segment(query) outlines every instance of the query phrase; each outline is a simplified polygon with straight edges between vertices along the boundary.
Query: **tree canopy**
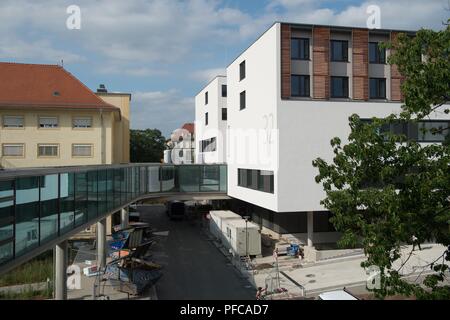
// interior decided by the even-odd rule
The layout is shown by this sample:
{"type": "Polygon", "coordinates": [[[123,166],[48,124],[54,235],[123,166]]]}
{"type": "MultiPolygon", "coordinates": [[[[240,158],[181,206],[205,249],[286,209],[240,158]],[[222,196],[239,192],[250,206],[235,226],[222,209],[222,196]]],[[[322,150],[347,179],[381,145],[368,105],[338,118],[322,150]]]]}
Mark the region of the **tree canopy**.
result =
{"type": "MultiPolygon", "coordinates": [[[[380,270],[381,285],[373,291],[380,298],[396,294],[413,295],[421,299],[450,299],[450,286],[443,284],[448,274],[450,255],[450,149],[448,124],[430,128],[423,126],[418,128],[424,134],[443,135],[448,138],[442,143],[432,143],[422,144],[408,136],[389,129],[399,125],[417,125],[421,120],[432,119],[449,113],[448,104],[450,93],[450,30],[448,24],[442,31],[421,30],[413,37],[401,33],[395,42],[383,45],[391,49],[389,63],[395,64],[404,78],[401,88],[404,100],[400,114],[390,114],[385,118],[374,118],[369,122],[363,121],[355,114],[348,119],[351,131],[345,144],[337,137],[331,140],[334,156],[331,163],[319,158],[312,163],[320,171],[315,181],[323,185],[327,197],[321,203],[333,213],[332,224],[343,234],[340,244],[347,246],[362,244],[367,257],[361,267],[378,266],[380,270]],[[407,282],[402,278],[404,263],[398,263],[403,244],[423,243],[428,241],[436,242],[445,246],[441,256],[422,269],[426,276],[407,282]]],[[[412,256],[412,250],[407,257],[401,257],[405,263],[412,256]]]]}
{"type": "Polygon", "coordinates": [[[165,139],[162,135],[160,130],[156,129],[148,129],[144,130],[130,130],[130,158],[131,162],[135,163],[139,163],[160,162],[163,157],[163,152],[165,148],[165,139]]]}

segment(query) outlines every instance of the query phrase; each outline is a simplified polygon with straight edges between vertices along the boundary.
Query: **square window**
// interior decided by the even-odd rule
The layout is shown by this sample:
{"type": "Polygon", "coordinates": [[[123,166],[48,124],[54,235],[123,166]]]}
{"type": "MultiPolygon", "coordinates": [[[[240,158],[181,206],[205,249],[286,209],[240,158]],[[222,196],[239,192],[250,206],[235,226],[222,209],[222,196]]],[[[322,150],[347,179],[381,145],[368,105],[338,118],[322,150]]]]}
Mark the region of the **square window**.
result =
{"type": "Polygon", "coordinates": [[[291,41],[291,59],[296,60],[309,60],[309,39],[307,38],[292,38],[291,41]]]}
{"type": "Polygon", "coordinates": [[[348,41],[338,40],[331,40],[331,61],[340,62],[348,62],[348,41]]]}
{"type": "Polygon", "coordinates": [[[310,77],[307,75],[292,75],[291,78],[291,95],[294,97],[310,97],[310,77]]]}
{"type": "Polygon", "coordinates": [[[370,88],[370,99],[386,99],[386,79],[382,78],[370,78],[369,86],[370,88]]]}
{"type": "Polygon", "coordinates": [[[379,43],[377,42],[370,42],[369,45],[369,63],[384,64],[385,64],[386,60],[386,52],[385,48],[380,48],[379,43]]]}
{"type": "Polygon", "coordinates": [[[348,98],[348,77],[331,77],[331,97],[334,98],[348,98]]]}

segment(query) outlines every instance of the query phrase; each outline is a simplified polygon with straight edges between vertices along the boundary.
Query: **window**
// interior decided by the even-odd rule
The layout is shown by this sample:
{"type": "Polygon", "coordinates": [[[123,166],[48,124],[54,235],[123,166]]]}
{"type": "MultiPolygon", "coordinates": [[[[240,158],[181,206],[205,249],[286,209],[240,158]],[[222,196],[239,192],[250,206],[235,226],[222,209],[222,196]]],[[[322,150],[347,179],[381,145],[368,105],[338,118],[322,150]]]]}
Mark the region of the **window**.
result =
{"type": "Polygon", "coordinates": [[[348,62],[348,41],[336,40],[331,40],[331,61],[344,62],[348,62]]]}
{"type": "Polygon", "coordinates": [[[57,128],[58,126],[58,118],[56,117],[39,117],[39,127],[42,128],[57,128]]]}
{"type": "Polygon", "coordinates": [[[90,117],[75,117],[77,118],[73,118],[73,128],[92,128],[92,118],[90,117]]]}
{"type": "Polygon", "coordinates": [[[378,42],[369,42],[369,63],[372,63],[385,64],[386,60],[386,52],[385,48],[380,48],[378,42]]]}
{"type": "Polygon", "coordinates": [[[309,60],[309,39],[307,38],[292,38],[291,41],[291,59],[296,60],[309,60]]]}
{"type": "Polygon", "coordinates": [[[450,121],[420,121],[418,125],[418,142],[443,142],[450,137],[450,131],[449,127],[450,125],[450,121]]]}
{"type": "Polygon", "coordinates": [[[246,108],[246,91],[244,91],[240,93],[240,110],[242,110],[246,108]]]}
{"type": "Polygon", "coordinates": [[[73,144],[72,147],[72,156],[75,157],[91,157],[92,155],[92,149],[94,147],[90,144],[73,144]]]}
{"type": "Polygon", "coordinates": [[[227,108],[222,108],[222,120],[225,121],[227,120],[227,108]]]}
{"type": "Polygon", "coordinates": [[[216,137],[214,137],[212,138],[200,141],[201,152],[212,152],[216,151],[216,137]]]}
{"type": "Polygon", "coordinates": [[[3,119],[3,126],[6,128],[23,128],[24,126],[24,117],[22,116],[4,116],[3,119]]]}
{"type": "Polygon", "coordinates": [[[54,144],[39,144],[38,147],[38,156],[41,157],[56,157],[58,156],[58,152],[59,146],[54,144]]]}
{"type": "Polygon", "coordinates": [[[310,77],[307,75],[292,75],[291,78],[291,95],[294,97],[309,97],[310,95],[310,77]]]}
{"type": "MultiPolygon", "coordinates": [[[[404,122],[406,121],[399,122],[399,121],[388,124],[379,129],[379,134],[387,133],[389,132],[396,135],[404,135],[410,140],[421,142],[443,142],[450,137],[450,121],[443,121],[424,120],[417,122],[404,122]]],[[[370,124],[373,121],[369,119],[360,119],[364,123],[370,124]]]]}
{"type": "Polygon", "coordinates": [[[24,155],[24,144],[3,144],[2,149],[2,154],[3,156],[18,157],[23,157],[24,155]]]}
{"type": "Polygon", "coordinates": [[[205,113],[205,126],[209,125],[208,124],[208,113],[205,113]]]}
{"type": "Polygon", "coordinates": [[[222,85],[221,87],[222,91],[221,89],[222,93],[222,97],[227,97],[227,85],[222,85]]]}
{"type": "Polygon", "coordinates": [[[238,186],[247,188],[259,191],[270,193],[274,193],[274,175],[273,171],[269,171],[248,169],[238,169],[238,186]]]}
{"type": "Polygon", "coordinates": [[[209,104],[208,103],[208,92],[205,92],[205,105],[209,104]]]}
{"type": "Polygon", "coordinates": [[[331,77],[331,97],[334,98],[348,98],[348,77],[331,77]]]}
{"type": "Polygon", "coordinates": [[[386,80],[383,78],[370,78],[370,85],[369,83],[370,91],[370,99],[386,99],[386,80]]]}
{"type": "Polygon", "coordinates": [[[244,79],[245,79],[246,75],[246,62],[244,61],[242,62],[241,62],[239,66],[240,76],[240,81],[244,79]]]}

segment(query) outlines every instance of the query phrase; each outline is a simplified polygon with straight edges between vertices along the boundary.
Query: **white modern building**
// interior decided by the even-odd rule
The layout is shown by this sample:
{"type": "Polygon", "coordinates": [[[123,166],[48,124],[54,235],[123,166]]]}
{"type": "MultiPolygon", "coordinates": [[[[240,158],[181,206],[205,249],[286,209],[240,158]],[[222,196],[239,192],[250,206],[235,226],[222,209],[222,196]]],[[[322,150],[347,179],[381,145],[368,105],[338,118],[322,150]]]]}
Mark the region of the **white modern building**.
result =
{"type": "Polygon", "coordinates": [[[220,164],[226,162],[226,144],[227,116],[227,81],[225,76],[217,76],[195,97],[196,135],[196,163],[201,164],[220,164]]]}
{"type": "MultiPolygon", "coordinates": [[[[356,113],[362,118],[383,117],[401,110],[401,76],[396,67],[386,63],[390,51],[378,48],[378,43],[393,40],[400,31],[281,23],[275,23],[227,67],[227,147],[225,151],[228,167],[228,194],[238,202],[233,211],[252,215],[252,220],[276,235],[292,234],[311,246],[315,243],[335,242],[340,236],[329,222],[330,214],[319,202],[326,197],[321,185],[316,183],[317,169],[312,166],[313,160],[319,157],[331,162],[334,155],[329,141],[336,136],[342,138],[343,144],[350,131],[348,120],[349,116],[356,113]]],[[[450,120],[450,116],[436,112],[432,119],[414,125],[396,126],[390,129],[407,135],[424,143],[436,143],[446,138],[442,135],[421,134],[420,128],[438,127],[450,120]]],[[[216,79],[196,97],[196,122],[203,122],[205,112],[211,112],[203,102],[205,91],[218,91],[216,79]]],[[[215,151],[220,153],[220,144],[215,151]]]]}

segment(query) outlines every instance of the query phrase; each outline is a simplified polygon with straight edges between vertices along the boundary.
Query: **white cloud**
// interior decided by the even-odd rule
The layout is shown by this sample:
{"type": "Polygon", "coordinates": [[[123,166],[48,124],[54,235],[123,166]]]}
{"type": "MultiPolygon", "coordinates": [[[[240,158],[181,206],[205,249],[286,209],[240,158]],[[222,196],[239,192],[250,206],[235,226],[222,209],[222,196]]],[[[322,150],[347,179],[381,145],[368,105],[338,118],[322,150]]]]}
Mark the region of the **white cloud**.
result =
{"type": "Polygon", "coordinates": [[[193,73],[190,77],[193,79],[203,83],[206,83],[210,81],[214,78],[219,75],[226,75],[226,69],[224,68],[211,68],[213,69],[209,69],[197,71],[193,73]]]}
{"type": "Polygon", "coordinates": [[[194,98],[189,98],[183,97],[175,88],[167,91],[136,92],[132,94],[132,107],[131,127],[135,129],[157,128],[161,130],[163,135],[167,136],[175,129],[180,127],[186,122],[194,122],[194,98]]]}

